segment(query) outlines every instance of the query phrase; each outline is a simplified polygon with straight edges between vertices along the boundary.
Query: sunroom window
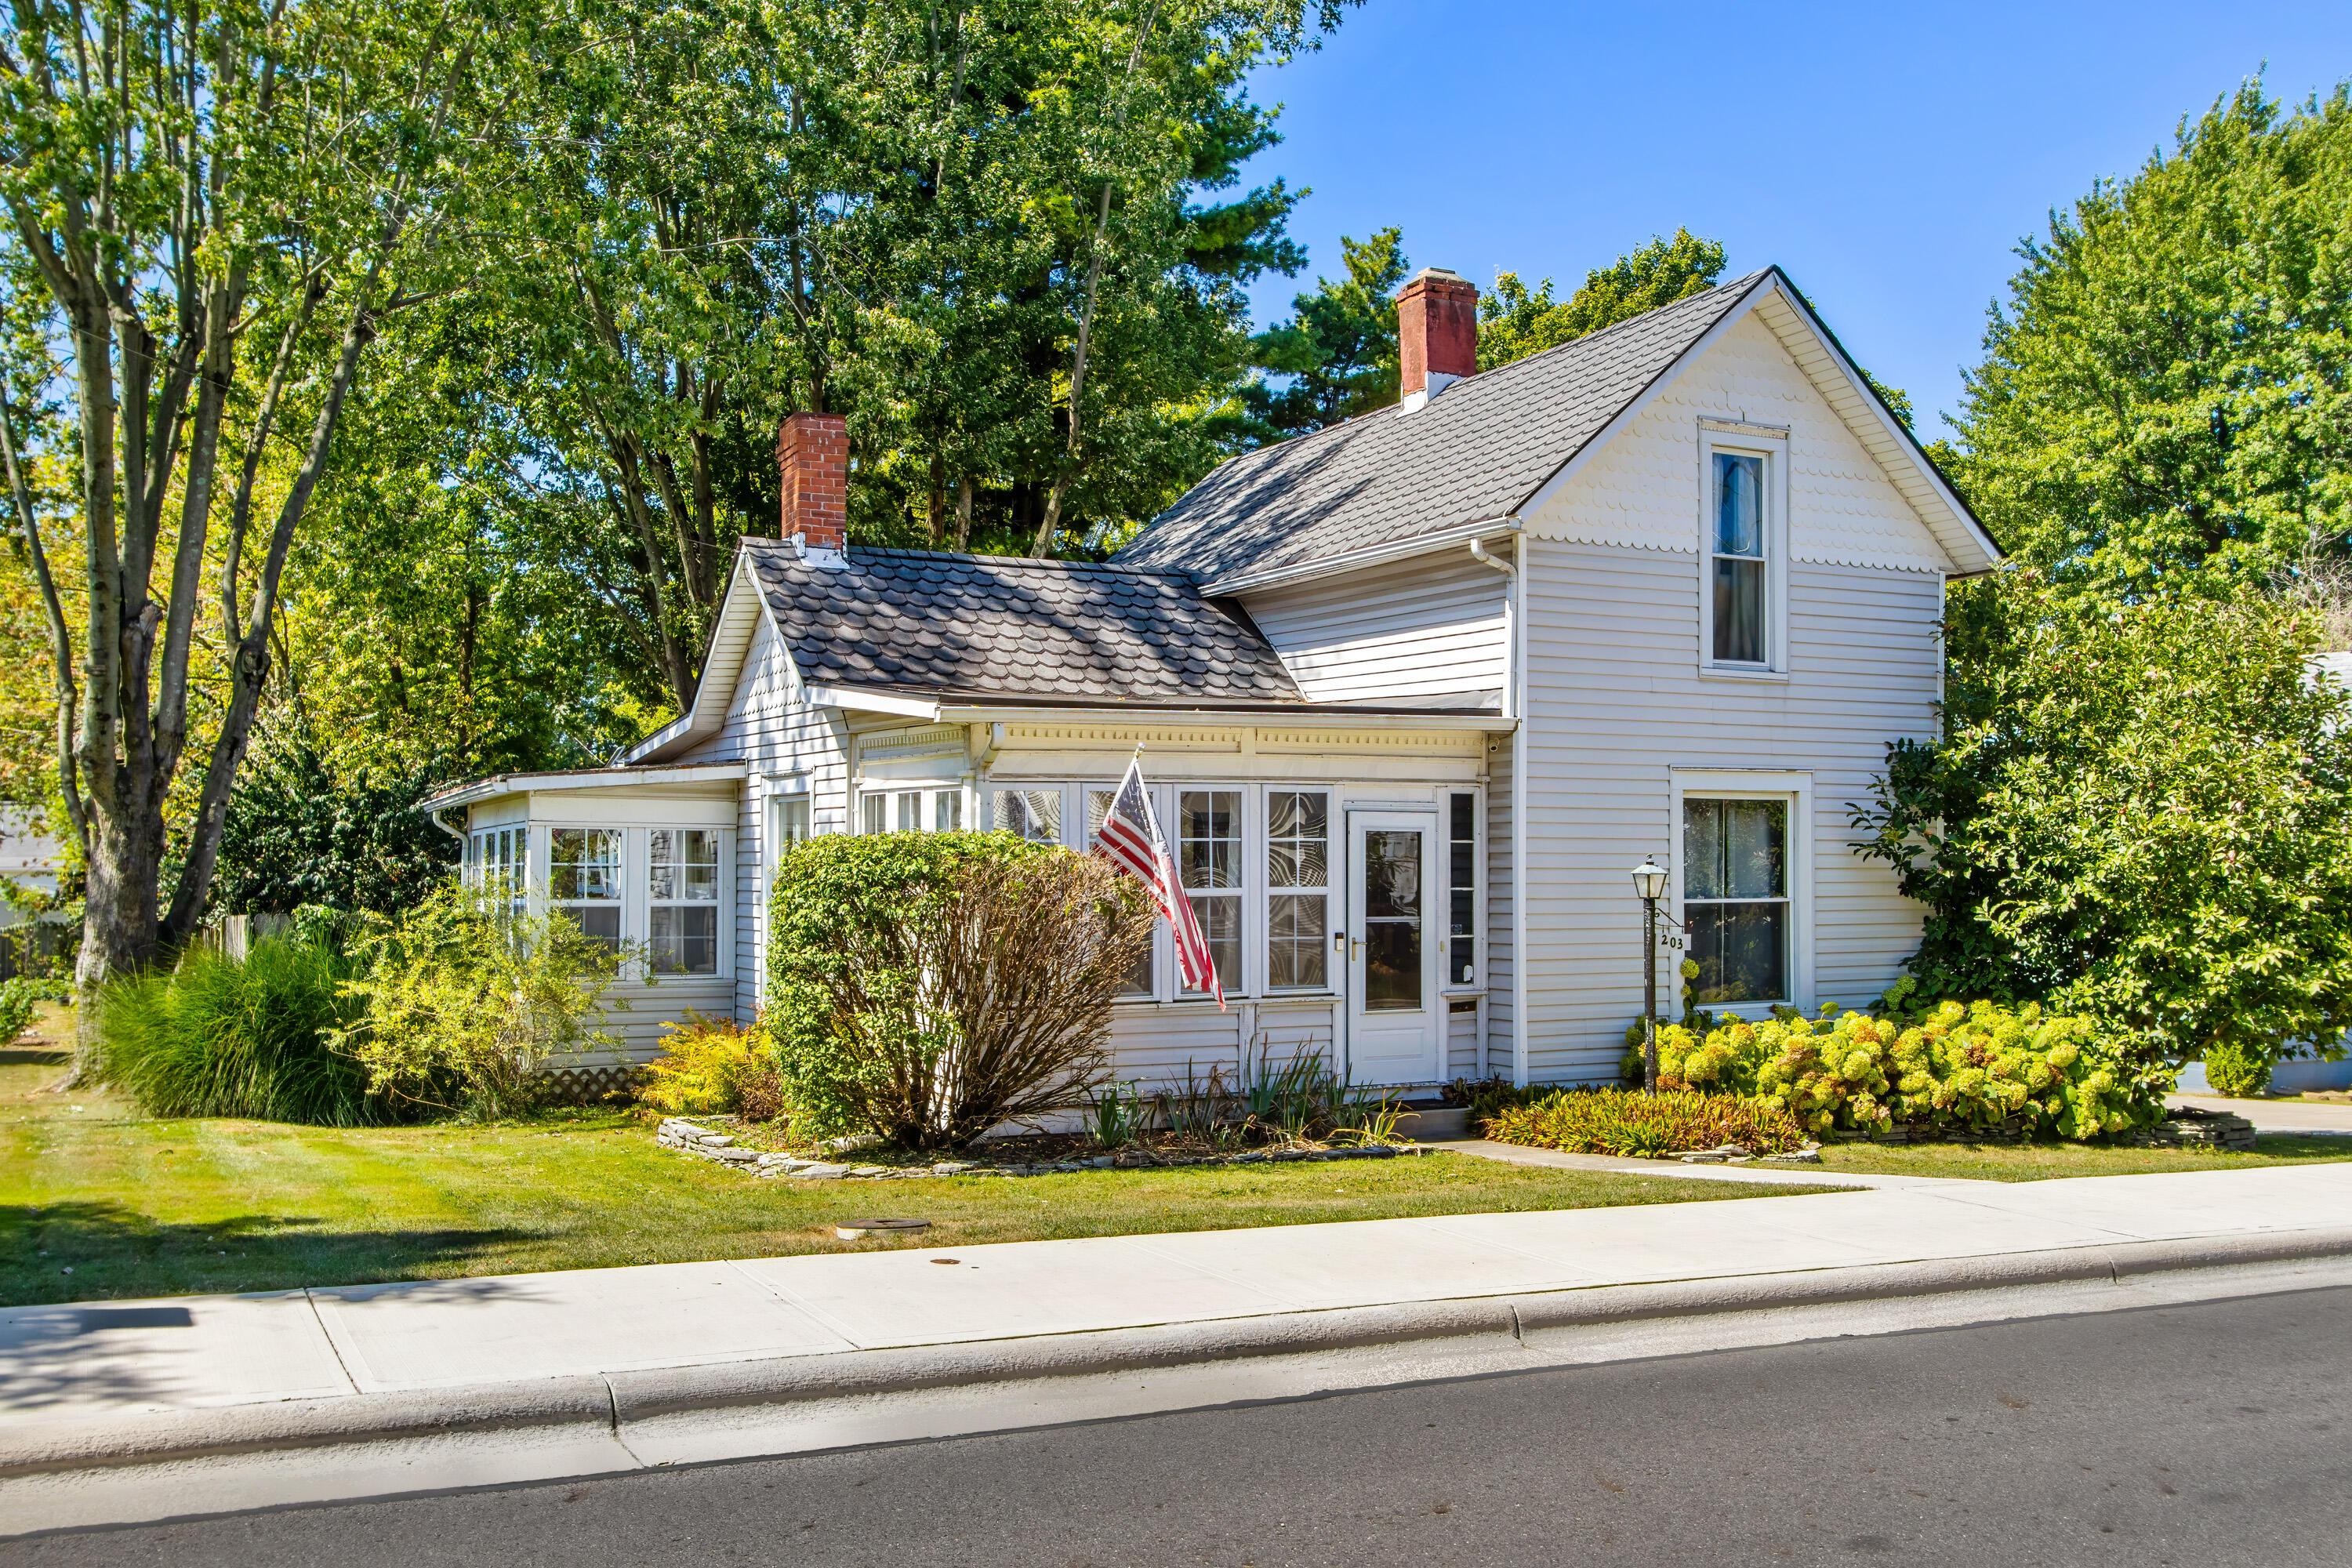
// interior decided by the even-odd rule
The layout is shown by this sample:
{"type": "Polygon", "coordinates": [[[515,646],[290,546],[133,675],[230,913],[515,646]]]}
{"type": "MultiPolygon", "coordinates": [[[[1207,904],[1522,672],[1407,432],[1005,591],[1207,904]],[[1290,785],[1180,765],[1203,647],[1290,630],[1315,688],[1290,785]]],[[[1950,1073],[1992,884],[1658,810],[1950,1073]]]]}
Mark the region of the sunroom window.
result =
{"type": "Polygon", "coordinates": [[[709,829],[653,829],[649,835],[648,909],[649,964],[658,973],[716,975],[718,972],[719,895],[719,834],[709,829]]]}
{"type": "Polygon", "coordinates": [[[1329,795],[1322,791],[1274,790],[1267,796],[1266,850],[1268,897],[1268,986],[1273,989],[1319,988],[1328,984],[1329,872],[1329,795]]]}
{"type": "MultiPolygon", "coordinates": [[[[1089,786],[1086,789],[1087,847],[1090,854],[1094,851],[1103,825],[1117,793],[1117,786],[1089,786]]],[[[1153,953],[1148,950],[1135,969],[1130,972],[1121,991],[1121,995],[1132,997],[1150,997],[1157,994],[1156,977],[1153,953]]]]}
{"type": "Polygon", "coordinates": [[[1785,1002],[1789,996],[1790,903],[1789,899],[1788,803],[1784,800],[1685,798],[1684,808],[1684,905],[1692,958],[1699,970],[1693,997],[1701,1005],[1785,1002]]]}
{"type": "Polygon", "coordinates": [[[1181,882],[1210,952],[1221,987],[1231,994],[1242,990],[1243,925],[1244,904],[1242,791],[1229,789],[1180,790],[1177,855],[1181,882]]]}
{"type": "Polygon", "coordinates": [[[953,831],[961,828],[962,821],[962,789],[959,786],[941,788],[870,789],[863,793],[860,821],[864,833],[876,834],[892,831],[953,831]]]}
{"type": "Polygon", "coordinates": [[[623,833],[618,829],[558,827],[551,831],[549,899],[551,908],[570,915],[586,934],[612,951],[617,951],[622,942],[622,886],[623,833]]]}
{"type": "Polygon", "coordinates": [[[998,789],[993,797],[993,828],[1014,833],[1032,841],[1053,844],[1062,843],[1063,790],[1058,786],[1044,788],[998,789]]]}

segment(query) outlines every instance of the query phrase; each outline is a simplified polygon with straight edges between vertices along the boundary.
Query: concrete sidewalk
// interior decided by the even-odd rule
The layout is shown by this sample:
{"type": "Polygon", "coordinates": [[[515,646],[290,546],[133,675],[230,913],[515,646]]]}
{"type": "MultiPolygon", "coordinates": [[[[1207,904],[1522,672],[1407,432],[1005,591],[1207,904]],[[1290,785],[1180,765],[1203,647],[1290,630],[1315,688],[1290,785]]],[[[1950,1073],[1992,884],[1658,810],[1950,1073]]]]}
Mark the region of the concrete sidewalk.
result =
{"type": "Polygon", "coordinates": [[[627,1390],[658,1385],[667,1409],[747,1397],[748,1365],[785,1368],[778,1387],[866,1378],[868,1391],[1044,1368],[1079,1337],[1137,1330],[1191,1331],[1168,1342],[1215,1356],[1218,1332],[1311,1349],[1325,1331],[1361,1343],[1363,1308],[1396,1310],[1508,1300],[1513,1311],[1570,1311],[1617,1289],[1675,1283],[1682,1311],[1800,1297],[1832,1279],[1845,1298],[1960,1288],[1969,1280],[2104,1278],[2111,1257],[2199,1261],[2352,1253],[2352,1163],[2009,1184],[1958,1182],[1845,1194],[827,1255],[0,1311],[0,1476],[102,1459],[334,1440],[346,1419],[353,1432],[545,1420],[616,1421],[627,1390]]]}

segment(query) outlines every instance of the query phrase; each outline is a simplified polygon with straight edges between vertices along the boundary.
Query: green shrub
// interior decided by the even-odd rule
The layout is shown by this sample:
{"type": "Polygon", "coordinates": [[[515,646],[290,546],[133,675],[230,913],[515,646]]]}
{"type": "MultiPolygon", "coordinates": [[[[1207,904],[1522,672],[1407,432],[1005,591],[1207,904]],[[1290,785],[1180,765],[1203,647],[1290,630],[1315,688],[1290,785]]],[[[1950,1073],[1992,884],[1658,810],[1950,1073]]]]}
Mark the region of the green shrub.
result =
{"type": "Polygon", "coordinates": [[[207,947],[190,950],[176,969],[120,977],[102,987],[97,1001],[100,1073],[152,1116],[220,1116],[339,1126],[362,1125],[386,1120],[387,1106],[369,1092],[367,1076],[357,1063],[331,1047],[331,1037],[359,1011],[342,989],[355,970],[352,960],[331,940],[290,936],[260,939],[241,961],[207,947]]]}
{"type": "Polygon", "coordinates": [[[646,1066],[646,1079],[637,1091],[638,1102],[671,1115],[740,1114],[755,1121],[772,1120],[782,1107],[781,1088],[762,1037],[728,1019],[711,1017],[688,1010],[682,1020],[666,1025],[663,1038],[664,1054],[646,1066]]]}
{"type": "Polygon", "coordinates": [[[2270,1054],[2233,1043],[2219,1042],[2208,1047],[2202,1056],[2207,1078],[2215,1093],[2233,1097],[2259,1096],[2268,1089],[2274,1066],[2270,1054]]]}
{"type": "Polygon", "coordinates": [[[39,1003],[45,1000],[61,1003],[70,1000],[70,987],[61,981],[20,975],[0,982],[0,1046],[13,1042],[29,1026],[39,1003]]]}
{"type": "Polygon", "coordinates": [[[826,836],[793,846],[779,861],[772,899],[769,1026],[795,1128],[810,1135],[870,1131],[911,1147],[956,1146],[995,1126],[1084,1108],[1108,1077],[1107,1041],[1114,999],[1150,942],[1152,915],[1136,883],[1097,860],[1003,833],[826,836]]]}
{"type": "Polygon", "coordinates": [[[399,917],[365,914],[355,942],[361,971],[343,989],[357,1005],[354,1018],[331,1039],[365,1068],[371,1089],[399,1107],[495,1117],[527,1110],[533,1102],[537,1072],[554,1053],[614,1047],[614,1039],[598,1026],[622,959],[563,915],[514,916],[451,882],[399,917]]]}
{"type": "MultiPolygon", "coordinates": [[[[1506,1109],[1528,1105],[1559,1091],[1556,1085],[1516,1086],[1507,1079],[1497,1076],[1480,1079],[1457,1079],[1448,1083],[1442,1092],[1443,1104],[1466,1108],[1471,1123],[1481,1122],[1506,1109]]],[[[1634,1081],[1639,1082],[1639,1062],[1637,1054],[1634,1081]]]]}
{"type": "MultiPolygon", "coordinates": [[[[1982,1131],[2023,1118],[2035,1136],[2084,1140],[2119,1133],[2157,1120],[2172,1077],[2084,1017],[2050,1016],[2033,1004],[2013,1010],[1981,1001],[1967,1005],[1948,1001],[1904,1019],[1826,1009],[1819,1020],[1787,1015],[1761,1021],[1727,1019],[1700,1037],[1675,1025],[1659,1030],[1660,1087],[1759,1098],[1788,1110],[1811,1131],[1872,1131],[1895,1125],[1944,1131],[1982,1131]]],[[[1640,1054],[1629,1051],[1624,1068],[1638,1077],[1640,1054]]]]}
{"type": "Polygon", "coordinates": [[[1606,1089],[1595,1090],[1559,1089],[1530,1104],[1507,1108],[1484,1122],[1487,1136],[1500,1142],[1577,1152],[1649,1157],[1736,1143],[1760,1154],[1791,1151],[1804,1142],[1803,1131],[1787,1110],[1768,1101],[1687,1090],[1664,1091],[1653,1096],[1635,1089],[1606,1089]]]}

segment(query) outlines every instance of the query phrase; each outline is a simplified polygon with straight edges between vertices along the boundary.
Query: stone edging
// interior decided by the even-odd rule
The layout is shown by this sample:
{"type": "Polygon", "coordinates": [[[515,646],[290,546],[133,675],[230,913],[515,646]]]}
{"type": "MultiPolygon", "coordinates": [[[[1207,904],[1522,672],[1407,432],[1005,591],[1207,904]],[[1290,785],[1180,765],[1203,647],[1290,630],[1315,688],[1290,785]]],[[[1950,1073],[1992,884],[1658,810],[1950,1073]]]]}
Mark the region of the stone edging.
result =
{"type": "Polygon", "coordinates": [[[1438,1152],[1423,1144],[1379,1145],[1318,1150],[1256,1150],[1227,1154],[1137,1157],[1106,1154],[1083,1160],[997,1165],[954,1160],[908,1167],[850,1163],[738,1146],[734,1136],[682,1118],[665,1118],[656,1133],[658,1145],[737,1169],[758,1179],[788,1176],[803,1180],[861,1179],[866,1180],[915,1179],[964,1175],[1004,1177],[1074,1173],[1093,1169],[1153,1170],[1202,1165],[1237,1165],[1412,1157],[1438,1152]]]}

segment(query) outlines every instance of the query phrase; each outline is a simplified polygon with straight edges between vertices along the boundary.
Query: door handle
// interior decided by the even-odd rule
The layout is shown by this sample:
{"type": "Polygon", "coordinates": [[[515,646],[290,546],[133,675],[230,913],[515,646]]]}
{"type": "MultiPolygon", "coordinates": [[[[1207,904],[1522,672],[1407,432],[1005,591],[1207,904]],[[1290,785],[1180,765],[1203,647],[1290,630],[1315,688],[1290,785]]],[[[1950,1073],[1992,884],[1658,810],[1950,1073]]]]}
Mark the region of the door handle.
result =
{"type": "Polygon", "coordinates": [[[1362,942],[1360,939],[1351,940],[1349,943],[1351,963],[1354,959],[1360,957],[1362,942]]]}

